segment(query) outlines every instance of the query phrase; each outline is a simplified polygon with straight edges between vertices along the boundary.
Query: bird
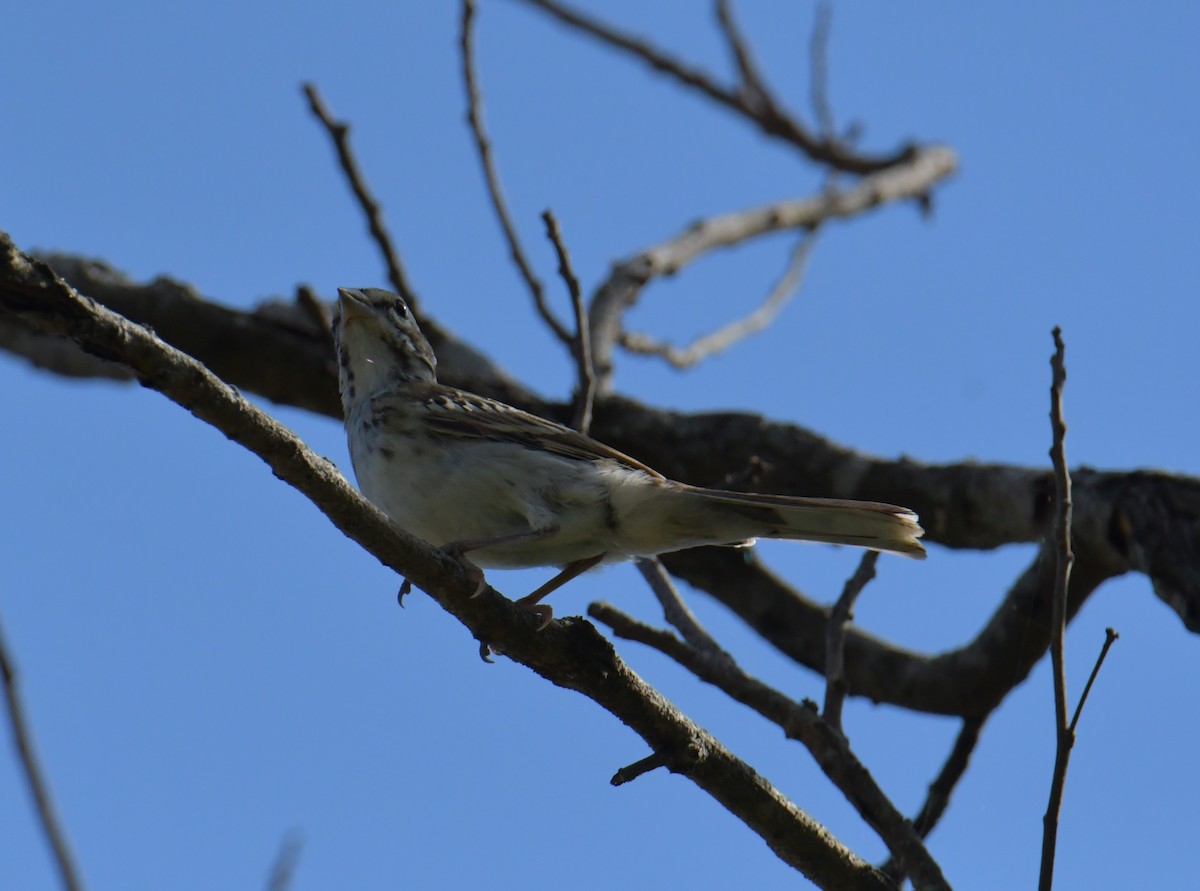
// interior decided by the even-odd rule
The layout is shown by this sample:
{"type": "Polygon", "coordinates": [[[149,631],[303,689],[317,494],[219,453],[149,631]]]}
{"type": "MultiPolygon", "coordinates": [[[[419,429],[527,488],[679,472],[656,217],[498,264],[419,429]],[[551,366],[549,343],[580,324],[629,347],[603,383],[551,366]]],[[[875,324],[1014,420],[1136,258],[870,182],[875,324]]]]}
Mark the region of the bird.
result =
{"type": "Polygon", "coordinates": [[[332,325],[347,441],[360,491],[401,528],[482,568],[560,567],[557,575],[517,602],[537,615],[545,628],[554,614],[542,598],[592,567],[707,545],[745,547],[759,538],[790,539],[850,545],[924,558],[918,515],[909,509],[879,502],[747,493],[700,487],[671,480],[645,464],[578,431],[491,398],[438,383],[436,356],[403,297],[385,289],[341,287],[332,325]]]}

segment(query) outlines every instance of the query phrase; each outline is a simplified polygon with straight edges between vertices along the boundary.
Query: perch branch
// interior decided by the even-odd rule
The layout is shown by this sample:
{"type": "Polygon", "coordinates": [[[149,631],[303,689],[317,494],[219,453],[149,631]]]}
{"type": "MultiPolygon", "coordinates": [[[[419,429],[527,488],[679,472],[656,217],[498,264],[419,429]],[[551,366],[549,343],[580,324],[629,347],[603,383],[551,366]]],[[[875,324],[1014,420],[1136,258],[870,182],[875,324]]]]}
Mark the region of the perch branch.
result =
{"type": "Polygon", "coordinates": [[[71,338],[97,356],[129,366],[144,386],[155,388],[263,459],[277,477],[304,493],[343,532],[385,564],[413,582],[470,629],[478,640],[501,644],[505,655],[558,685],[583,693],[639,734],[653,751],[668,756],[670,769],[689,778],[761,836],[779,857],[822,886],[884,890],[889,885],[876,869],[841,845],[830,833],[640,679],[588,622],[575,619],[558,620],[540,632],[535,617],[489,588],[479,594],[476,574],[457,558],[402,531],[355,490],[328,462],[313,453],[295,435],[261,411],[193,358],[174,349],[151,332],[115,314],[71,289],[45,265],[18,251],[6,236],[0,236],[0,308],[51,334],[71,338]]]}

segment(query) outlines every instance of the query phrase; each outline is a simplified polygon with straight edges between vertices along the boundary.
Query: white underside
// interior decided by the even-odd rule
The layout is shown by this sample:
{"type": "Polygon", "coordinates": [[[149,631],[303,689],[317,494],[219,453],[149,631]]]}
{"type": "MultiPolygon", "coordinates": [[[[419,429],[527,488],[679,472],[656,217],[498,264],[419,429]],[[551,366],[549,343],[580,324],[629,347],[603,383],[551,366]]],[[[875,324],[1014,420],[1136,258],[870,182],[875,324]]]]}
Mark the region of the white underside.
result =
{"type": "Polygon", "coordinates": [[[414,446],[410,439],[391,436],[384,438],[360,427],[360,434],[351,437],[353,462],[360,489],[401,527],[438,547],[453,542],[482,542],[546,531],[545,536],[472,549],[469,558],[480,566],[514,568],[565,564],[603,554],[605,563],[658,552],[653,506],[649,503],[662,483],[649,475],[613,461],[581,461],[524,448],[516,443],[458,440],[452,449],[414,446]],[[392,450],[391,458],[384,456],[381,447],[392,450]]]}

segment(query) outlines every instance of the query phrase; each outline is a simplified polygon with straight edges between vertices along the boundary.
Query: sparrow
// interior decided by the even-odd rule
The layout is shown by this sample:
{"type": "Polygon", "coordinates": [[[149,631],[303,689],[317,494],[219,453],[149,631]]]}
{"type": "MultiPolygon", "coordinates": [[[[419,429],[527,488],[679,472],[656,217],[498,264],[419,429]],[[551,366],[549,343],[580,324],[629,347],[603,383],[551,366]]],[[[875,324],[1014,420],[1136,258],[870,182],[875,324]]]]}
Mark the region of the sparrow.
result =
{"type": "Polygon", "coordinates": [[[398,525],[414,535],[484,567],[519,568],[557,565],[559,573],[519,602],[548,623],[553,611],[540,600],[563,584],[599,565],[708,545],[744,547],[763,537],[852,545],[924,558],[918,515],[905,508],[877,502],[746,493],[699,487],[671,480],[641,462],[578,431],[496,400],[438,383],[435,354],[402,297],[379,288],[341,288],[332,326],[339,368],[339,384],[350,454],[360,490],[398,525]]]}

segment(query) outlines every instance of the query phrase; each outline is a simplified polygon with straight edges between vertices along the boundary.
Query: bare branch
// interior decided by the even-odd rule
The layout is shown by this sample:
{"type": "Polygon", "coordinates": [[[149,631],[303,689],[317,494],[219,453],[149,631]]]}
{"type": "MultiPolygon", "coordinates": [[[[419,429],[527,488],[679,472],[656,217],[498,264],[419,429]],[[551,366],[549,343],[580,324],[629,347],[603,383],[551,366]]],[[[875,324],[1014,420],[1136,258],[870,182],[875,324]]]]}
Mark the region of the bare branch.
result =
{"type": "Polygon", "coordinates": [[[300,834],[293,831],[286,834],[271,868],[266,887],[268,891],[289,891],[303,845],[300,834]]]}
{"type": "Polygon", "coordinates": [[[653,770],[667,766],[667,758],[657,753],[652,754],[620,769],[614,774],[610,781],[610,785],[617,786],[624,785],[653,770]]]}
{"type": "Polygon", "coordinates": [[[662,605],[665,620],[679,631],[689,645],[706,654],[718,658],[730,659],[728,655],[702,625],[679,594],[658,557],[636,559],[634,563],[662,605]]]}
{"type": "MultiPolygon", "coordinates": [[[[748,67],[748,51],[734,52],[745,86],[747,69],[757,81],[758,89],[740,89],[719,84],[706,73],[672,57],[648,42],[614,28],[554,0],[524,0],[527,4],[537,7],[562,23],[638,59],[680,83],[699,92],[758,127],[764,133],[792,144],[813,161],[847,173],[865,175],[908,162],[919,149],[911,144],[887,155],[872,155],[853,151],[838,141],[815,137],[764,90],[760,79],[748,67]]],[[[725,29],[728,40],[730,32],[725,29]]]]}
{"type": "Polygon", "coordinates": [[[738,342],[768,327],[800,286],[815,237],[815,231],[802,238],[791,251],[786,269],[759,307],[748,315],[704,336],[699,337],[686,347],[678,348],[642,333],[622,331],[619,341],[621,346],[636,354],[660,356],[677,369],[686,369],[729,348],[738,342]]]}
{"type": "Polygon", "coordinates": [[[663,753],[673,771],[688,777],[762,837],[778,856],[817,883],[831,887],[885,889],[889,885],[875,869],[835,840],[829,831],[788,800],[710,734],[683,715],[625,665],[605,639],[586,621],[567,618],[539,632],[537,618],[489,588],[479,594],[476,576],[459,559],[402,531],[304,443],[192,358],[165,344],[155,334],[122,318],[71,289],[45,265],[18,251],[7,236],[0,235],[0,311],[19,316],[47,333],[71,338],[94,354],[128,365],[143,385],[158,390],[263,459],[280,479],[304,493],[337,527],[385,564],[416,584],[471,630],[478,640],[502,645],[504,654],[560,686],[584,693],[640,735],[654,752],[663,753]]]}
{"type": "Polygon", "coordinates": [[[913,199],[925,194],[957,168],[957,157],[949,148],[930,146],[913,155],[909,163],[863,178],[847,190],[827,190],[813,196],[703,219],[665,241],[615,263],[609,277],[597,288],[589,311],[594,361],[602,392],[610,388],[613,367],[612,347],[621,337],[623,313],[637,302],[645,286],[657,277],[670,276],[711,251],[740,244],[766,234],[788,229],[813,230],[828,220],[849,218],[891,202],[913,199]]]}
{"type": "Polygon", "coordinates": [[[826,693],[822,715],[835,730],[845,735],[841,721],[842,707],[848,690],[844,670],[844,648],[846,627],[853,618],[853,606],[863,589],[875,577],[879,551],[865,551],[855,572],[847,581],[841,594],[830,613],[826,628],[826,693]]]}
{"type": "Polygon", "coordinates": [[[63,887],[70,891],[80,891],[83,887],[66,835],[52,802],[49,789],[38,760],[19,688],[15,661],[9,653],[2,629],[0,629],[0,676],[3,682],[7,713],[21,768],[33,798],[42,830],[51,849],[63,887]]]}
{"type": "Polygon", "coordinates": [[[384,257],[387,268],[389,281],[396,292],[401,295],[414,311],[419,313],[419,301],[414,290],[408,280],[399,256],[383,222],[382,209],[370,192],[349,143],[349,123],[334,120],[328,111],[315,85],[311,83],[304,83],[303,88],[312,112],[324,126],[333,141],[341,167],[366,217],[370,233],[384,257]]]}
{"type": "Polygon", "coordinates": [[[645,644],[668,656],[690,671],[782,728],[789,739],[800,741],[810,752],[821,769],[885,843],[893,855],[924,888],[948,888],[940,870],[907,820],[893,805],[851,750],[844,737],[817,714],[811,705],[798,703],[745,672],[724,653],[717,655],[703,652],[689,645],[669,632],[653,628],[629,616],[607,603],[592,603],[588,615],[610,626],[617,636],[645,644]]]}
{"type": "Polygon", "coordinates": [[[582,294],[579,281],[573,270],[568,252],[562,237],[558,222],[551,210],[547,209],[542,215],[548,237],[554,246],[559,262],[558,270],[568,289],[575,319],[576,331],[572,344],[577,374],[577,383],[571,427],[583,433],[588,433],[591,424],[595,387],[587,316],[584,310],[582,294]]]}
{"type": "Polygon", "coordinates": [[[483,120],[482,97],[478,87],[474,60],[473,27],[475,8],[474,0],[462,0],[461,31],[460,45],[464,80],[468,105],[468,119],[484,174],[489,196],[509,247],[511,257],[532,295],[536,309],[543,320],[558,339],[569,348],[573,348],[574,338],[550,308],[546,300],[543,285],[533,271],[518,238],[503,192],[483,120]]]}
{"type": "MultiPolygon", "coordinates": [[[[951,751],[938,775],[930,785],[926,799],[913,822],[914,827],[921,838],[927,838],[947,808],[954,788],[965,773],[974,749],[978,742],[985,717],[972,717],[964,719],[951,751]]],[[[881,868],[899,887],[907,876],[892,857],[881,868]]]]}
{"type": "Polygon", "coordinates": [[[1039,877],[1039,891],[1050,891],[1052,884],[1059,815],[1071,749],[1074,743],[1074,735],[1068,720],[1064,649],[1068,591],[1074,558],[1071,539],[1072,507],[1071,479],[1066,460],[1065,445],[1066,426],[1062,410],[1062,393],[1066,377],[1064,356],[1065,348],[1059,327],[1054,327],[1055,352],[1052,358],[1051,419],[1053,442],[1050,452],[1054,470],[1056,511],[1053,532],[1055,561],[1054,588],[1051,603],[1050,647],[1054,693],[1056,753],[1048,805],[1043,820],[1042,856],[1039,877]]]}
{"type": "Polygon", "coordinates": [[[1075,733],[1084,706],[1100,670],[1112,645],[1119,639],[1119,634],[1111,627],[1106,629],[1106,639],[1097,658],[1071,720],[1070,727],[1071,734],[1075,733]]]}

